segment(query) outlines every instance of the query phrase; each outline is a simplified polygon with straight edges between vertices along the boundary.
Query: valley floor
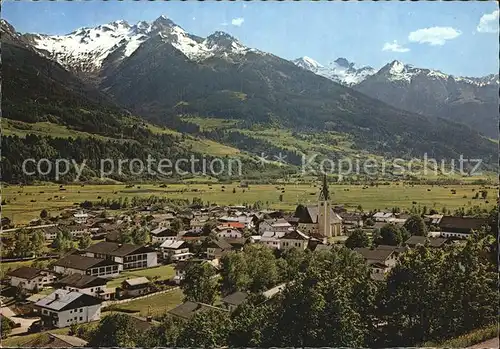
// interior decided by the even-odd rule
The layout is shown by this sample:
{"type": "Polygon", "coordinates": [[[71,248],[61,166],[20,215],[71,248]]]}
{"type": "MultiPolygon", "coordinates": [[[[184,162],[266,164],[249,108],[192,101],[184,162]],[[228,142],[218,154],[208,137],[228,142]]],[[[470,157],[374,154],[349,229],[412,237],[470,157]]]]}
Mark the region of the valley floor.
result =
{"type": "MultiPolygon", "coordinates": [[[[56,215],[64,209],[74,207],[85,200],[96,201],[112,199],[140,197],[145,198],[152,196],[164,197],[172,199],[187,199],[200,198],[205,203],[224,205],[236,205],[260,203],[262,208],[279,209],[292,212],[299,203],[304,204],[316,203],[319,189],[313,184],[253,184],[246,188],[240,188],[239,183],[225,184],[169,184],[165,187],[158,184],[136,185],[131,188],[125,184],[107,185],[67,185],[61,190],[60,185],[4,186],[2,196],[2,217],[8,217],[16,225],[26,224],[31,220],[39,217],[40,211],[45,209],[52,215],[56,215]]],[[[443,208],[451,210],[476,206],[491,209],[496,203],[496,187],[467,184],[459,185],[411,185],[400,183],[392,183],[388,185],[331,185],[332,203],[343,205],[349,210],[354,210],[360,206],[365,210],[400,208],[409,209],[413,206],[426,206],[428,210],[433,209],[441,212],[443,208]],[[490,191],[486,199],[472,199],[479,190],[490,191]]]]}

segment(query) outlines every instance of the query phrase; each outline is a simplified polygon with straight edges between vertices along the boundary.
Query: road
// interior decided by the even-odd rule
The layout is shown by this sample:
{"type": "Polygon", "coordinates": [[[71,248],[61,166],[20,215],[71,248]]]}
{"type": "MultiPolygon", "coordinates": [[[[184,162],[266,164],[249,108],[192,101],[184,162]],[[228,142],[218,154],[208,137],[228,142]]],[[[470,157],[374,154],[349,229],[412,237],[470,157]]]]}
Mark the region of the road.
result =
{"type": "Polygon", "coordinates": [[[11,334],[12,335],[16,335],[24,333],[26,333],[33,322],[34,322],[40,319],[38,318],[29,318],[29,319],[21,317],[17,317],[15,313],[8,307],[4,307],[0,308],[0,313],[16,323],[20,323],[22,325],[19,327],[13,328],[11,334]]]}
{"type": "Polygon", "coordinates": [[[469,347],[469,349],[478,349],[495,348],[495,349],[500,347],[499,344],[499,338],[497,337],[481,343],[477,344],[473,346],[469,347]]]}

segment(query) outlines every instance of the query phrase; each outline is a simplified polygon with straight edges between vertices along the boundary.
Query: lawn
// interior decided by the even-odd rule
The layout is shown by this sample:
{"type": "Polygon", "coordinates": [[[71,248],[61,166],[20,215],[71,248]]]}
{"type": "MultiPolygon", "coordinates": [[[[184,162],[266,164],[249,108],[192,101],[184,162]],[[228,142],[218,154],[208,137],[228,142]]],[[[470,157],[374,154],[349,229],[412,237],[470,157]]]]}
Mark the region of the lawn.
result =
{"type": "Polygon", "coordinates": [[[114,279],[107,283],[107,287],[116,287],[120,286],[123,281],[128,279],[140,277],[146,277],[151,280],[156,276],[159,276],[158,280],[168,280],[172,278],[175,274],[174,267],[171,265],[163,265],[158,267],[138,270],[126,271],[122,272],[119,277],[114,279]]]}
{"type": "MultiPolygon", "coordinates": [[[[97,201],[101,198],[106,199],[132,198],[133,196],[146,197],[153,195],[174,199],[187,199],[200,198],[205,202],[222,205],[252,204],[260,200],[264,208],[294,210],[297,204],[316,204],[319,188],[312,184],[252,185],[248,188],[239,188],[237,183],[229,184],[193,184],[189,183],[179,184],[170,184],[165,188],[160,188],[159,184],[140,184],[140,190],[125,190],[125,184],[101,185],[73,185],[65,186],[65,191],[59,191],[59,186],[53,184],[42,186],[5,186],[3,192],[6,203],[2,208],[3,216],[9,218],[16,224],[27,224],[31,219],[39,217],[41,209],[46,209],[54,216],[64,209],[86,200],[97,201]],[[284,193],[279,188],[284,186],[284,193]]],[[[413,204],[441,210],[443,206],[451,210],[461,207],[479,206],[491,208],[495,205],[496,190],[493,186],[489,188],[488,200],[473,200],[472,196],[480,189],[481,185],[450,185],[444,186],[416,185],[412,186],[401,183],[391,183],[391,185],[369,186],[340,184],[330,186],[331,199],[332,203],[345,205],[349,209],[354,209],[360,204],[364,210],[383,209],[397,207],[408,210],[413,204]],[[456,194],[452,194],[452,189],[456,190],[456,194]]]]}
{"type": "Polygon", "coordinates": [[[113,306],[109,311],[118,311],[134,312],[138,313],[142,316],[146,316],[150,315],[156,318],[164,314],[171,309],[175,307],[183,302],[184,296],[180,289],[176,289],[169,292],[125,303],[113,306]]]}

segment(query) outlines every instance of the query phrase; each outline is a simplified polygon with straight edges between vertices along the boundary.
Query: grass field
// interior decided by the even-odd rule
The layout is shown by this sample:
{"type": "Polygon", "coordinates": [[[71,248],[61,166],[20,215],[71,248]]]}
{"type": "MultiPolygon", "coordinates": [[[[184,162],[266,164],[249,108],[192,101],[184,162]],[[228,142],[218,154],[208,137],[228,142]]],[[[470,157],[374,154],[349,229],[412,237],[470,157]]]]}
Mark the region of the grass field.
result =
{"type": "Polygon", "coordinates": [[[158,280],[169,280],[176,274],[172,265],[163,265],[158,267],[139,270],[125,271],[120,273],[120,277],[114,279],[107,283],[107,287],[116,287],[120,286],[123,281],[128,279],[142,277],[146,277],[151,280],[156,276],[158,276],[158,280]]]}
{"type": "Polygon", "coordinates": [[[176,289],[169,292],[125,303],[113,306],[110,311],[121,311],[134,312],[141,316],[146,316],[150,315],[156,318],[161,316],[171,309],[182,303],[184,296],[180,289],[176,289]]]}
{"type": "MultiPolygon", "coordinates": [[[[47,209],[51,215],[55,215],[65,208],[72,207],[85,200],[96,201],[109,198],[114,199],[137,196],[146,197],[153,195],[174,199],[191,199],[198,197],[207,202],[223,205],[252,204],[259,201],[266,207],[274,209],[294,210],[297,204],[316,204],[319,189],[311,184],[281,185],[251,185],[248,189],[239,188],[237,184],[218,184],[187,184],[170,184],[165,188],[160,188],[158,184],[140,185],[140,189],[136,188],[125,190],[125,185],[65,185],[66,191],[59,191],[58,185],[32,186],[8,186],[3,189],[3,198],[7,202],[2,208],[2,215],[9,218],[16,224],[24,224],[38,217],[42,209],[47,209]],[[283,193],[277,187],[285,187],[283,193]],[[234,187],[237,193],[232,193],[234,187]]],[[[417,205],[440,210],[443,206],[451,210],[461,207],[479,206],[491,208],[496,202],[496,189],[490,186],[488,200],[472,200],[472,196],[482,187],[478,185],[456,185],[442,186],[420,185],[411,186],[393,183],[389,185],[384,185],[364,187],[360,185],[331,185],[330,190],[333,204],[342,204],[351,209],[361,205],[364,210],[381,209],[396,207],[410,209],[415,201],[417,205]],[[456,194],[452,194],[452,189],[456,190],[456,194]]]]}

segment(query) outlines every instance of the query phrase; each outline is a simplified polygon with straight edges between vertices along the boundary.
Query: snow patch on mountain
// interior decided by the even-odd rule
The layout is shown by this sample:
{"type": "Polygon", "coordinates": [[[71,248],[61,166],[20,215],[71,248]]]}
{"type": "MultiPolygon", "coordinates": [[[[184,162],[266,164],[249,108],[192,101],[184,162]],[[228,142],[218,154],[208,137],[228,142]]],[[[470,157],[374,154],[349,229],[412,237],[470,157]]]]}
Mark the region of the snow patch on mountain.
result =
{"type": "Polygon", "coordinates": [[[374,69],[370,67],[365,67],[357,68],[355,65],[344,58],[340,58],[329,64],[326,67],[309,57],[305,56],[292,61],[293,63],[302,68],[344,85],[351,86],[363,81],[366,77],[375,73],[374,69]]]}
{"type": "Polygon", "coordinates": [[[230,57],[234,55],[243,55],[253,50],[246,47],[228,34],[221,32],[216,32],[204,40],[188,33],[165,16],[161,16],[152,23],[142,21],[132,26],[123,20],[117,21],[91,28],[81,28],[66,35],[44,35],[32,34],[30,38],[35,48],[50,58],[55,60],[67,68],[88,71],[98,71],[103,65],[110,54],[120,49],[122,55],[119,59],[123,59],[130,56],[147,40],[158,35],[166,42],[171,44],[189,59],[199,61],[219,54],[224,57],[230,57]]]}

